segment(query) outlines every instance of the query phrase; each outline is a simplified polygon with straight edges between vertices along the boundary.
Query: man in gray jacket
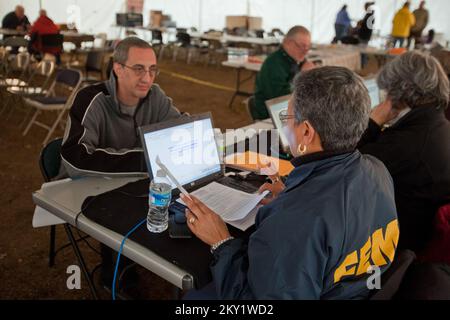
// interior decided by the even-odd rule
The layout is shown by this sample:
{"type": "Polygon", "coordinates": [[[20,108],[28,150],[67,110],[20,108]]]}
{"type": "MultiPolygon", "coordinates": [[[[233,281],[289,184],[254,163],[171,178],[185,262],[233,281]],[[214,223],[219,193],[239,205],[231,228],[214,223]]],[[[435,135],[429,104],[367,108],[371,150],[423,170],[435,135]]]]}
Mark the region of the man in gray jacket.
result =
{"type": "Polygon", "coordinates": [[[100,83],[84,88],[77,93],[70,111],[61,151],[62,163],[68,175],[72,177],[91,175],[112,176],[136,176],[146,174],[147,170],[138,132],[138,127],[180,117],[180,112],[173,105],[171,100],[154,81],[159,72],[157,65],[156,56],[150,44],[136,37],[130,37],[121,41],[115,49],[113,59],[113,70],[108,81],[100,83]]]}
{"type": "MultiPolygon", "coordinates": [[[[180,112],[173,105],[171,101],[154,81],[159,72],[157,65],[156,56],[151,46],[147,42],[135,37],[130,37],[121,41],[116,47],[113,58],[113,70],[108,81],[100,83],[84,88],[77,93],[70,111],[61,151],[63,171],[60,175],[67,174],[71,177],[88,176],[139,176],[147,173],[146,165],[137,127],[180,117],[180,112]]],[[[101,277],[103,285],[110,286],[113,278],[113,251],[107,247],[101,244],[102,262],[102,273],[101,277]]],[[[128,277],[124,283],[129,289],[137,281],[135,272],[127,272],[128,277]]],[[[130,264],[127,259],[123,259],[124,265],[130,264]]]]}

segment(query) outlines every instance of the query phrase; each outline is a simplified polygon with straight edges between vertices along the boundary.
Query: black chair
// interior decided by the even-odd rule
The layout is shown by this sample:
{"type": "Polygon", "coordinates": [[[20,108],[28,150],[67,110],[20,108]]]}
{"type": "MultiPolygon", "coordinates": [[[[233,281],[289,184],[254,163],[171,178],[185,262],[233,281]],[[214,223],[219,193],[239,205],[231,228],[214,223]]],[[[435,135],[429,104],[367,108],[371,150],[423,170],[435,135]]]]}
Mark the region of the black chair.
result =
{"type": "MultiPolygon", "coordinates": [[[[60,152],[62,142],[62,138],[57,138],[46,145],[42,150],[39,159],[39,164],[41,172],[45,182],[49,182],[57,176],[59,171],[61,159],[60,152]]],[[[56,226],[52,225],[50,228],[50,234],[49,257],[49,267],[53,267],[56,253],[55,252],[55,244],[56,226]]]]}
{"type": "Polygon", "coordinates": [[[277,28],[273,28],[270,33],[273,35],[271,36],[280,37],[281,37],[285,35],[283,31],[281,29],[277,28]]]}
{"type": "Polygon", "coordinates": [[[340,39],[340,40],[342,44],[347,44],[356,45],[360,43],[359,39],[353,36],[345,36],[340,39]]]}
{"type": "MultiPolygon", "coordinates": [[[[97,299],[97,294],[92,282],[91,276],[87,270],[86,265],[78,247],[77,242],[85,240],[89,236],[86,236],[75,239],[68,223],[64,223],[64,229],[70,241],[69,243],[61,247],[57,250],[55,250],[56,226],[53,224],[50,228],[49,262],[49,267],[54,266],[56,254],[61,250],[71,245],[79,263],[88,282],[94,299],[97,299]]],[[[40,170],[45,182],[49,182],[56,178],[59,172],[61,161],[61,147],[63,139],[61,138],[56,138],[47,144],[42,150],[39,159],[40,170]]]]}
{"type": "Polygon", "coordinates": [[[61,61],[60,57],[63,50],[63,44],[64,36],[61,34],[45,34],[39,36],[41,43],[42,46],[41,51],[42,57],[47,53],[54,55],[56,58],[56,63],[59,65],[61,61]]]}
{"type": "Polygon", "coordinates": [[[152,29],[151,32],[152,37],[151,42],[152,46],[158,45],[162,45],[163,44],[163,40],[162,33],[161,31],[156,29],[152,29]]]}
{"type": "Polygon", "coordinates": [[[150,42],[155,51],[155,52],[160,59],[162,58],[162,56],[164,53],[165,46],[163,42],[163,36],[161,31],[157,29],[152,29],[151,32],[152,38],[150,42]]]}
{"type": "Polygon", "coordinates": [[[257,30],[253,30],[253,32],[257,38],[264,38],[265,31],[262,29],[255,29],[257,30]]]}
{"type": "Polygon", "coordinates": [[[172,58],[174,62],[176,61],[178,54],[181,49],[185,51],[186,53],[186,60],[188,64],[189,64],[194,53],[197,47],[191,44],[191,37],[188,33],[184,32],[177,32],[176,37],[176,42],[174,46],[173,52],[173,56],[172,58]]]}
{"type": "Polygon", "coordinates": [[[399,289],[402,281],[408,269],[413,262],[417,258],[414,252],[410,250],[402,250],[397,252],[396,256],[389,269],[384,272],[381,278],[381,289],[374,293],[370,298],[370,300],[391,300],[399,289]]]}
{"type": "Polygon", "coordinates": [[[191,44],[191,37],[188,33],[184,32],[178,32],[176,35],[177,43],[178,43],[180,47],[189,47],[191,44]]]}
{"type": "Polygon", "coordinates": [[[63,44],[64,36],[61,34],[45,34],[40,36],[42,47],[43,45],[43,50],[45,53],[47,49],[56,49],[60,50],[61,53],[63,49],[63,44]]]}
{"type": "Polygon", "coordinates": [[[85,68],[86,77],[83,80],[83,82],[88,82],[92,83],[94,82],[98,82],[99,80],[94,78],[89,78],[89,72],[95,72],[100,74],[100,80],[104,80],[103,79],[103,63],[106,52],[105,50],[90,50],[87,54],[87,58],[85,68]]]}
{"type": "Polygon", "coordinates": [[[112,70],[113,70],[113,66],[114,60],[113,62],[113,57],[111,56],[108,61],[108,63],[106,69],[106,75],[108,79],[110,75],[112,70]]]}

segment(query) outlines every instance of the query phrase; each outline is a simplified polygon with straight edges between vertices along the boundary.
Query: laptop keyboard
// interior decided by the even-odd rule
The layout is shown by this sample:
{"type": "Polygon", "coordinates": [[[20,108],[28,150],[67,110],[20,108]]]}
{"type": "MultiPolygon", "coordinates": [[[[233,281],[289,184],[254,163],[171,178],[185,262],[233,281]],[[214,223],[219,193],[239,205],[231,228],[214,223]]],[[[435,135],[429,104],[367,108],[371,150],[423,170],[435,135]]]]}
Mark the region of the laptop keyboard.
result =
{"type": "Polygon", "coordinates": [[[228,177],[224,176],[226,177],[223,177],[216,182],[218,182],[222,184],[241,191],[249,193],[255,193],[258,189],[258,188],[251,184],[244,181],[238,180],[228,177]]]}

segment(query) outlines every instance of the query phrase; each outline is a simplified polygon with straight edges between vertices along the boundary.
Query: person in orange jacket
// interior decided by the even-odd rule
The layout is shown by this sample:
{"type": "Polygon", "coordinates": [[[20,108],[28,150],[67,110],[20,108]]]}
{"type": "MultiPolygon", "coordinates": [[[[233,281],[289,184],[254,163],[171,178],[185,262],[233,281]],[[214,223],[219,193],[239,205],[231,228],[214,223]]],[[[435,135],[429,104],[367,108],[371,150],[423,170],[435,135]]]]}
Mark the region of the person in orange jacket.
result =
{"type": "Polygon", "coordinates": [[[415,25],[415,18],[409,9],[410,5],[407,1],[403,6],[395,15],[393,20],[393,24],[392,35],[394,43],[394,48],[398,41],[399,47],[403,47],[404,41],[409,37],[410,33],[411,27],[415,25]]]}

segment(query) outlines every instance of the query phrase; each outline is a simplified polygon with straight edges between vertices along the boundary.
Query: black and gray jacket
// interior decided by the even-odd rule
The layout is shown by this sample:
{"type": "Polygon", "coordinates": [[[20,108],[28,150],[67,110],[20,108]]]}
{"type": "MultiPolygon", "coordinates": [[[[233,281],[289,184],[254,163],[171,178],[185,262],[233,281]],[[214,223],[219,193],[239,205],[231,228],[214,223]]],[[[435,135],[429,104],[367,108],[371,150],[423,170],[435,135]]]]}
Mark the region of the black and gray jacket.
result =
{"type": "Polygon", "coordinates": [[[114,176],[140,176],[147,173],[146,165],[138,131],[138,127],[180,117],[180,112],[173,106],[172,101],[156,84],[152,86],[147,96],[139,102],[133,117],[121,112],[116,94],[116,76],[112,73],[108,81],[100,83],[84,88],[77,93],[70,111],[61,150],[62,168],[61,176],[66,174],[72,177],[91,175],[114,176]]]}

